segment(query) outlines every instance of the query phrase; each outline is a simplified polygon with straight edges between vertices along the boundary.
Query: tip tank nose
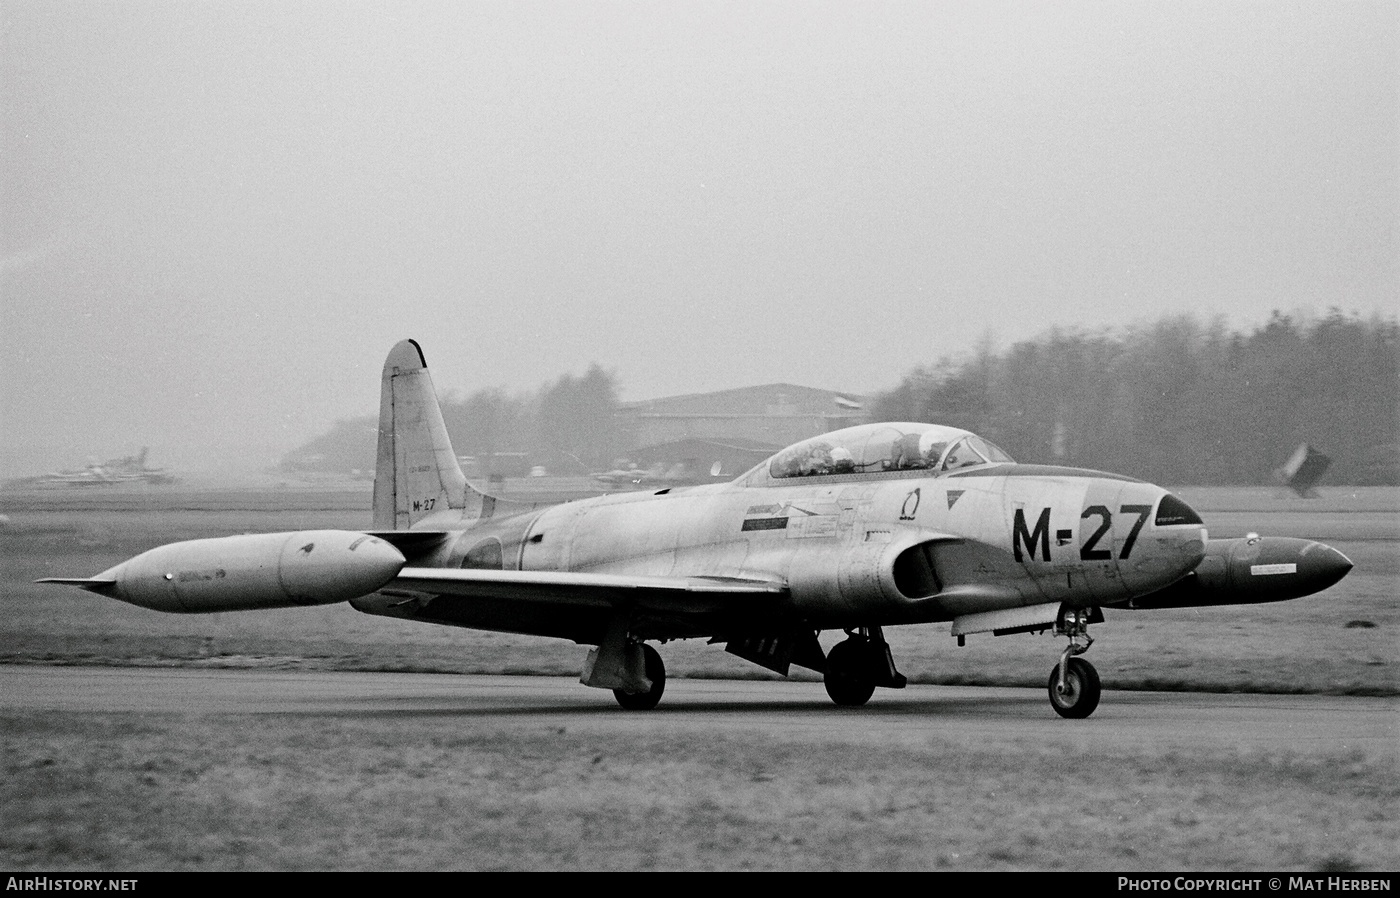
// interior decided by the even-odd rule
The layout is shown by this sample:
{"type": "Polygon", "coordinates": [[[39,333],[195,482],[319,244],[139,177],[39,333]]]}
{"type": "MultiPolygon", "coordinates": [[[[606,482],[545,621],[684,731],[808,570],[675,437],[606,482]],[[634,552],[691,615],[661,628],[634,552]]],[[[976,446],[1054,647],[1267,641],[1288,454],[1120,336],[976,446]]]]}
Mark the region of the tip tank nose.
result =
{"type": "Polygon", "coordinates": [[[1299,578],[1306,580],[1314,591],[1320,591],[1333,585],[1345,577],[1353,567],[1353,563],[1341,552],[1325,544],[1312,542],[1299,553],[1299,578]]]}
{"type": "Polygon", "coordinates": [[[1352,568],[1352,562],[1342,553],[1323,543],[1295,538],[1253,537],[1235,542],[1231,552],[1231,578],[1236,589],[1258,594],[1268,599],[1282,599],[1299,597],[1323,591],[1341,580],[1352,568]]]}

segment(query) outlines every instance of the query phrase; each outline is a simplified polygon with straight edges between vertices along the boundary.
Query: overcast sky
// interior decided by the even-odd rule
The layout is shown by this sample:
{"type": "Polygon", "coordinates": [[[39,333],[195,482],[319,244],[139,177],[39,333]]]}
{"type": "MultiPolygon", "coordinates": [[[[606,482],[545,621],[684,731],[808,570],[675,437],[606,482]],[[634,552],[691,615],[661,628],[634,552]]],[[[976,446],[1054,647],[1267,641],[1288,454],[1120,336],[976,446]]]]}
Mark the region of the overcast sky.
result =
{"type": "Polygon", "coordinates": [[[500,386],[523,393],[596,361],[617,374],[627,400],[782,381],[852,392],[889,389],[910,369],[961,353],[989,336],[1001,348],[1051,328],[1127,327],[1179,312],[1250,328],[1274,309],[1397,313],[1400,203],[1400,5],[1392,2],[911,2],[250,2],[0,1],[0,475],[36,473],[152,447],[152,464],[264,466],[339,419],[375,413],[383,355],[403,336],[420,340],[440,391],[500,386]]]}

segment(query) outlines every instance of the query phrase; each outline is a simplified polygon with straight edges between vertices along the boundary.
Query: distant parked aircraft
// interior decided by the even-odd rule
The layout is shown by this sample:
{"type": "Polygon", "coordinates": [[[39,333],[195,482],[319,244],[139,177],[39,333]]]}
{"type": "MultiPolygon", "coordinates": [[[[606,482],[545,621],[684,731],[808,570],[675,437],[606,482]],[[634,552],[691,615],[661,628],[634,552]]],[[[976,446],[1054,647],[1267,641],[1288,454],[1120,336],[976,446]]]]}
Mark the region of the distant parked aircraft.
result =
{"type": "Polygon", "coordinates": [[[140,482],[159,484],[173,483],[175,479],[165,473],[163,469],[148,468],[145,464],[149,447],[143,447],[138,454],[109,460],[100,464],[90,464],[86,468],[54,472],[38,478],[38,484],[54,486],[90,486],[140,482]]]}

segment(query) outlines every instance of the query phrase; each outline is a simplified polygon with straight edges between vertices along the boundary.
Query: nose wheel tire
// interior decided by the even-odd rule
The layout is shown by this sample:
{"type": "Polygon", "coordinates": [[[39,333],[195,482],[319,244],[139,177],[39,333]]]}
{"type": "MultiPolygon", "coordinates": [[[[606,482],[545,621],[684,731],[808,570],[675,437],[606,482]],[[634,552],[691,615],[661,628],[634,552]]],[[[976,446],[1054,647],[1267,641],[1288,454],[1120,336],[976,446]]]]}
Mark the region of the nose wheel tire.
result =
{"type": "Polygon", "coordinates": [[[616,700],[623,709],[638,711],[653,710],[658,704],[665,689],[665,666],[659,654],[652,646],[643,643],[641,647],[644,657],[646,677],[651,681],[651,688],[645,693],[629,693],[621,689],[613,689],[616,700]]]}
{"type": "Polygon", "coordinates": [[[864,705],[873,695],[875,684],[866,655],[870,646],[866,640],[852,638],[835,645],[828,654],[824,682],[828,694],[835,704],[846,707],[858,707],[864,705]]]}
{"type": "Polygon", "coordinates": [[[1101,697],[1101,684],[1096,670],[1091,664],[1080,658],[1068,658],[1062,689],[1060,681],[1060,665],[1052,669],[1048,685],[1050,702],[1055,711],[1062,717],[1073,719],[1083,719],[1091,715],[1098,705],[1101,697]]]}

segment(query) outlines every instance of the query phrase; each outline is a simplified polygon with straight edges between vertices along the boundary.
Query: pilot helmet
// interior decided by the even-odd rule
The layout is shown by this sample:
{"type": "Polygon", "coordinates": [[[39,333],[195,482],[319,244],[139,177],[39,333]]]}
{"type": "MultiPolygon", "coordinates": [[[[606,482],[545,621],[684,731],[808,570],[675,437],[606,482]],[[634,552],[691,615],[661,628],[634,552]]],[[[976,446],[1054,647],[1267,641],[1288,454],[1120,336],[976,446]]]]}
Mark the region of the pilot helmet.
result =
{"type": "Polygon", "coordinates": [[[919,443],[919,452],[921,457],[930,462],[936,462],[943,452],[947,445],[946,441],[940,440],[935,432],[928,431],[921,435],[919,443]]]}

